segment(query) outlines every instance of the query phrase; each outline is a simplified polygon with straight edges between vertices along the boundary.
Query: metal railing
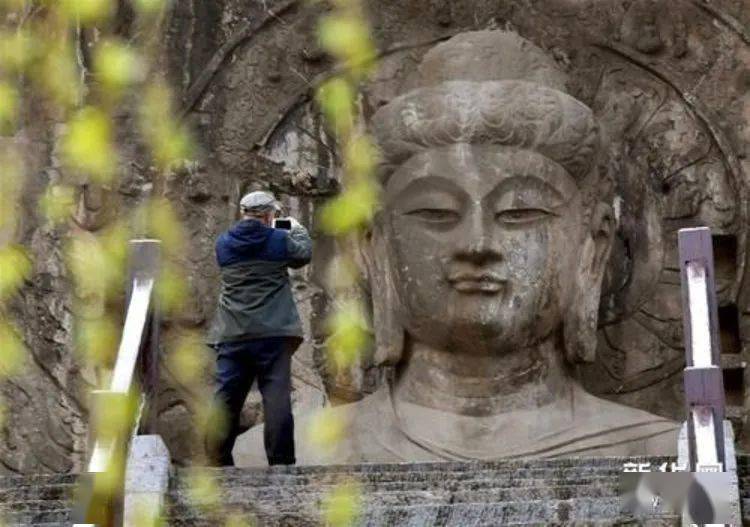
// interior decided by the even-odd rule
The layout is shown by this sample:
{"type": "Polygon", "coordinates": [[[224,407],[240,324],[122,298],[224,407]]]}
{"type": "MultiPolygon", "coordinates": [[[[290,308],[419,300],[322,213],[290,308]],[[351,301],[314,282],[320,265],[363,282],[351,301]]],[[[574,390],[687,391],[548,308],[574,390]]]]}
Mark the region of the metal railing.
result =
{"type": "Polygon", "coordinates": [[[715,471],[724,473],[726,460],[724,430],[725,400],[722,370],[720,364],[721,355],[719,339],[718,314],[715,288],[712,240],[710,231],[707,227],[680,229],[678,236],[682,287],[684,337],[686,353],[686,367],[684,373],[684,384],[687,409],[687,426],[689,462],[688,470],[692,472],[715,471]]]}
{"type": "Polygon", "coordinates": [[[130,241],[129,279],[127,286],[126,317],[109,389],[93,391],[90,430],[96,430],[96,437],[91,436],[93,446],[86,470],[80,477],[77,500],[73,515],[73,525],[96,525],[100,527],[112,527],[122,524],[122,515],[125,467],[129,443],[134,434],[154,432],[156,413],[156,392],[158,380],[159,327],[160,322],[154,294],[160,260],[160,241],[143,239],[130,241]]]}

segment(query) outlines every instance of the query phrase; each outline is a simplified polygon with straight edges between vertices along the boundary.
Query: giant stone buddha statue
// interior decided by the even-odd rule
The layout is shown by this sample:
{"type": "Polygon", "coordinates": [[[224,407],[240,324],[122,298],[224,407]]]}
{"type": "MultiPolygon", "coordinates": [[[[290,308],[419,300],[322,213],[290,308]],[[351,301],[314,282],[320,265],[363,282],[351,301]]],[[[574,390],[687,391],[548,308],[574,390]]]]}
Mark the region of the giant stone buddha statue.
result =
{"type": "MultiPolygon", "coordinates": [[[[346,438],[333,453],[318,452],[305,440],[305,416],[297,421],[298,463],[339,463],[491,459],[528,456],[675,454],[678,425],[673,421],[591,395],[582,388],[575,375],[576,363],[593,360],[601,286],[615,228],[608,146],[590,108],[566,92],[566,78],[549,55],[514,33],[499,30],[462,33],[432,48],[424,57],[407,92],[378,109],[372,119],[372,132],[382,151],[382,206],[362,249],[362,261],[371,292],[377,363],[393,365],[394,378],[369,397],[333,410],[348,424],[346,438]]],[[[239,439],[234,455],[240,465],[264,465],[260,430],[252,430],[239,439]]]]}

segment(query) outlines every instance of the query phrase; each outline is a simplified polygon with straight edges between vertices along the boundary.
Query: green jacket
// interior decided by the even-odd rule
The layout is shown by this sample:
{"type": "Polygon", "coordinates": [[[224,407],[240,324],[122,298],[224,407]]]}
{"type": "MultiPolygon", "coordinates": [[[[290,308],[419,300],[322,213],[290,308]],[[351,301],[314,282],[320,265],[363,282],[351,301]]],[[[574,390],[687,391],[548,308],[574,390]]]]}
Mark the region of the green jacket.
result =
{"type": "Polygon", "coordinates": [[[299,268],[309,263],[312,255],[312,242],[306,229],[299,225],[290,231],[268,227],[256,220],[241,220],[219,236],[216,243],[216,258],[221,270],[221,289],[215,318],[209,332],[208,344],[213,345],[226,342],[277,336],[291,337],[301,343],[303,336],[302,327],[291,289],[288,268],[299,268]]]}

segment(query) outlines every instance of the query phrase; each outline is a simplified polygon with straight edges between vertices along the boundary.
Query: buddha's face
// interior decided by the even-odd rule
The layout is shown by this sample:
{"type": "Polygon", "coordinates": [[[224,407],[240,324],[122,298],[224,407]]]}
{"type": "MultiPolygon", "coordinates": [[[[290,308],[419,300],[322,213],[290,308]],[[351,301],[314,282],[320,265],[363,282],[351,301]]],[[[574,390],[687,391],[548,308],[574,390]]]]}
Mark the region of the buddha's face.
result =
{"type": "Polygon", "coordinates": [[[584,233],[581,199],[576,183],[562,166],[534,151],[499,146],[458,144],[423,151],[415,155],[394,171],[385,188],[385,206],[381,220],[390,240],[389,250],[396,290],[401,299],[400,322],[411,337],[437,348],[470,353],[503,353],[534,345],[558,328],[570,300],[584,233]]]}

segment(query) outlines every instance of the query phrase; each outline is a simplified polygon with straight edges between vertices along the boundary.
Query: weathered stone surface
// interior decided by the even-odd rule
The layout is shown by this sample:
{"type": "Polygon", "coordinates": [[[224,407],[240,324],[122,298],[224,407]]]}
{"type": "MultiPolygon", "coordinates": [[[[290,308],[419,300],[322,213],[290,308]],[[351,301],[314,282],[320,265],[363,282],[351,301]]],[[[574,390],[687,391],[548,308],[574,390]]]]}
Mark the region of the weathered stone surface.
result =
{"type": "MultiPolygon", "coordinates": [[[[602,136],[594,111],[565,91],[568,80],[551,55],[511,31],[466,31],[430,49],[405,84],[408,89],[374,112],[371,128],[381,155],[382,206],[360,250],[363,270],[370,293],[376,366],[396,368],[395,379],[361,401],[336,410],[347,428],[334,455],[317,455],[303,435],[297,435],[299,463],[334,463],[482,459],[525,456],[671,454],[677,450],[677,423],[587,394],[571,370],[576,363],[594,362],[601,286],[616,229],[614,182],[621,169],[611,159],[621,152],[615,139],[602,136]]],[[[234,458],[241,467],[262,463],[259,434],[250,433],[238,440],[234,458]]]]}
{"type": "MultiPolygon", "coordinates": [[[[569,525],[575,521],[603,525],[680,525],[679,518],[671,517],[644,522],[621,514],[621,502],[617,496],[617,482],[624,462],[649,462],[653,467],[674,458],[568,458],[537,460],[524,459],[486,463],[469,462],[290,467],[247,469],[213,469],[210,474],[215,477],[224,498],[221,519],[230,511],[258,520],[258,525],[320,525],[320,498],[342,481],[358,481],[363,493],[363,505],[358,525],[467,525],[523,524],[528,525],[569,525]]],[[[61,504],[59,496],[67,493],[73,479],[72,475],[60,476],[0,477],[0,515],[11,525],[64,525],[69,513],[70,503],[61,504]],[[23,489],[47,489],[60,486],[60,491],[33,496],[14,492],[23,489]]],[[[166,511],[168,526],[192,526],[215,525],[217,521],[208,511],[189,500],[187,472],[180,470],[170,479],[169,505],[166,511]]],[[[743,523],[750,523],[750,457],[741,454],[737,460],[743,504],[743,523]]]]}
{"type": "MultiPolygon", "coordinates": [[[[321,520],[320,506],[327,492],[343,481],[356,482],[361,486],[363,499],[357,526],[386,525],[506,525],[511,524],[544,525],[568,524],[578,521],[597,522],[602,525],[621,524],[630,520],[622,511],[618,491],[618,478],[624,458],[592,459],[570,458],[553,460],[523,460],[489,463],[425,463],[389,465],[378,464],[318,467],[277,467],[270,469],[223,469],[215,471],[222,489],[222,503],[230,510],[257,521],[259,525],[317,525],[321,520]]],[[[186,482],[178,475],[173,486],[169,519],[170,525],[208,525],[212,514],[189,500],[185,488],[186,482]]],[[[679,525],[678,518],[662,518],[663,525],[679,525]]],[[[665,458],[650,458],[651,463],[661,462],[665,458]]]]}
{"type": "MultiPolygon", "coordinates": [[[[618,225],[602,288],[596,362],[576,368],[586,388],[597,395],[672,419],[682,417],[681,375],[683,359],[675,233],[679,227],[707,224],[716,235],[717,275],[720,281],[721,322],[725,347],[747,360],[748,318],[746,267],[748,145],[750,141],[750,52],[747,43],[748,12],[743,0],[657,2],[608,0],[409,1],[376,1],[369,10],[379,48],[385,50],[397,43],[423,43],[449,33],[498,28],[513,30],[548,53],[569,78],[568,92],[590,108],[608,136],[622,142],[613,206],[618,225]]],[[[201,149],[200,163],[169,181],[167,192],[183,215],[191,245],[187,263],[190,274],[191,305],[183,320],[166,322],[203,328],[213,312],[218,276],[213,260],[213,239],[235,218],[238,197],[250,187],[267,187],[281,195],[291,211],[315,231],[314,213],[322,199],[338,189],[335,148],[309,98],[309,82],[333,66],[316,48],[313,25],[320,8],[300,2],[232,50],[198,98],[190,90],[215,52],[249,21],[255,24],[282,1],[176,1],[167,22],[165,67],[189,103],[187,118],[194,124],[201,149]]],[[[53,146],[59,133],[51,119],[30,124],[23,134],[31,165],[16,238],[30,248],[35,258],[34,274],[15,307],[31,355],[26,375],[2,387],[10,413],[0,446],[0,469],[4,472],[62,471],[80,468],[85,448],[86,393],[94,372],[81,371],[74,360],[71,309],[73,300],[63,268],[59,233],[43,227],[35,206],[45,183],[59,180],[60,169],[53,146]]],[[[310,334],[295,363],[296,385],[310,393],[299,401],[352,401],[376,390],[384,376],[370,358],[363,359],[360,371],[333,376],[322,368],[325,337],[322,321],[330,300],[320,285],[323,269],[335,248],[319,235],[314,264],[297,277],[302,309],[308,316],[310,334]]],[[[82,189],[76,219],[82,228],[97,229],[106,219],[105,210],[129,209],[154,190],[142,150],[124,134],[123,154],[128,161],[121,185],[106,195],[93,188],[82,189]]],[[[367,117],[405,89],[404,82],[430,46],[416,46],[384,57],[379,72],[365,90],[361,109],[367,117]]],[[[191,433],[190,394],[180,387],[165,387],[162,400],[162,432],[176,460],[185,462],[200,447],[185,440],[191,433]]],[[[745,386],[741,373],[726,381],[740,426],[744,426],[745,386]]],[[[249,403],[246,426],[258,419],[257,402],[249,403]]],[[[749,436],[737,429],[740,444],[749,436]]]]}

